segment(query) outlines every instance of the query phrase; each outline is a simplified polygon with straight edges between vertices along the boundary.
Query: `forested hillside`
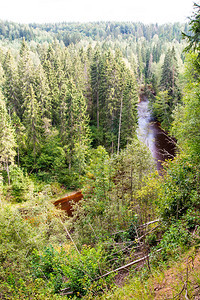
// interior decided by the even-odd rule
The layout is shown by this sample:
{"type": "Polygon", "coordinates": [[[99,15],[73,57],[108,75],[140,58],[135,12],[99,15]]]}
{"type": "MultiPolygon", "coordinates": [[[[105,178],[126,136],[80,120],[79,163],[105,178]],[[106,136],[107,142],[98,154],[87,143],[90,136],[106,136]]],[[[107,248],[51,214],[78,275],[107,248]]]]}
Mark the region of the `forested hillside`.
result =
{"type": "MultiPolygon", "coordinates": [[[[146,278],[162,263],[175,258],[192,245],[198,247],[200,231],[199,192],[199,125],[199,80],[200,76],[199,59],[199,6],[195,4],[191,24],[145,25],[141,23],[121,23],[117,22],[38,24],[25,25],[1,21],[0,26],[0,240],[0,299],[61,299],[76,298],[96,299],[113,287],[117,281],[115,270],[119,270],[119,278],[125,266],[130,267],[136,259],[146,262],[143,269],[139,269],[137,276],[146,278]],[[155,163],[148,148],[137,139],[138,121],[137,103],[148,97],[153,120],[158,123],[177,143],[176,157],[164,163],[161,177],[156,170],[155,163]],[[54,206],[53,202],[68,192],[79,189],[83,192],[83,200],[73,206],[72,217],[54,206]]],[[[133,275],[137,271],[133,268],[129,273],[133,275]]]]}
{"type": "Polygon", "coordinates": [[[157,24],[146,25],[142,23],[120,22],[104,22],[76,23],[32,24],[26,25],[2,21],[0,23],[0,33],[1,39],[7,39],[11,41],[24,38],[28,41],[46,41],[48,38],[50,42],[54,38],[64,42],[65,46],[67,46],[72,43],[75,44],[84,39],[91,41],[100,41],[120,39],[124,39],[137,40],[143,36],[148,42],[153,38],[155,34],[162,40],[171,42],[175,39],[176,40],[181,41],[181,32],[188,33],[188,24],[179,24],[181,23],[159,25],[157,24]]]}

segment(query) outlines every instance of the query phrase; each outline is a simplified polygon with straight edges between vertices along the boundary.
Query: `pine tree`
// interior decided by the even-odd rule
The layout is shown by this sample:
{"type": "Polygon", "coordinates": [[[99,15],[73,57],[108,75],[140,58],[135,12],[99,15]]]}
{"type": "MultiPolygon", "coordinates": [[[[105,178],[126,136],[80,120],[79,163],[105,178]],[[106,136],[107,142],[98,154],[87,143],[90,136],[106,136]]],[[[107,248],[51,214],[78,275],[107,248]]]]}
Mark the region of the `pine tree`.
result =
{"type": "Polygon", "coordinates": [[[43,68],[41,64],[39,64],[36,70],[35,79],[35,95],[38,103],[39,103],[41,110],[41,117],[44,118],[48,118],[50,121],[52,116],[52,111],[50,95],[50,91],[46,75],[43,68]]]}
{"type": "Polygon", "coordinates": [[[181,96],[178,84],[178,68],[176,56],[174,47],[170,50],[168,50],[165,56],[164,63],[162,67],[162,74],[160,84],[161,90],[158,94],[155,99],[155,103],[153,104],[153,108],[155,116],[157,117],[167,131],[169,129],[172,119],[172,112],[176,106],[180,101],[181,96]]]}
{"type": "Polygon", "coordinates": [[[19,85],[17,69],[17,65],[10,51],[9,50],[6,54],[5,59],[3,64],[5,80],[3,84],[3,92],[4,96],[7,101],[7,106],[11,112],[11,113],[15,112],[18,116],[22,117],[22,102],[19,96],[20,96],[19,91],[19,85]]]}
{"type": "Polygon", "coordinates": [[[25,126],[26,127],[27,141],[28,149],[33,151],[34,161],[35,162],[37,152],[40,147],[40,137],[42,128],[41,119],[41,110],[39,105],[36,99],[34,91],[32,85],[30,85],[25,97],[24,102],[24,113],[23,117],[25,126]]]}
{"type": "Polygon", "coordinates": [[[25,147],[26,137],[25,132],[25,128],[23,124],[20,119],[15,112],[12,115],[12,121],[13,127],[15,130],[15,134],[17,145],[17,162],[18,168],[20,165],[20,155],[22,151],[25,147]]]}
{"type": "Polygon", "coordinates": [[[35,79],[35,72],[33,62],[31,59],[30,54],[27,43],[23,40],[21,45],[20,52],[20,57],[18,65],[18,71],[19,81],[18,85],[19,89],[19,103],[21,107],[21,111],[19,116],[22,120],[22,118],[24,111],[24,103],[26,96],[29,92],[30,86],[34,87],[35,79]]]}
{"type": "Polygon", "coordinates": [[[1,62],[0,63],[0,86],[2,86],[4,82],[4,78],[5,76],[3,68],[1,62]]]}
{"type": "Polygon", "coordinates": [[[60,79],[59,76],[61,72],[61,68],[57,58],[53,49],[50,45],[49,47],[46,56],[46,57],[43,63],[43,67],[45,71],[49,87],[50,106],[51,108],[52,123],[53,125],[57,125],[60,123],[59,118],[60,94],[62,80],[63,76],[62,75],[60,79]]]}
{"type": "Polygon", "coordinates": [[[100,101],[99,97],[101,82],[101,61],[100,50],[98,47],[95,52],[92,60],[91,69],[91,81],[92,91],[93,101],[92,105],[93,109],[93,119],[95,115],[96,117],[96,125],[97,129],[99,129],[100,123],[100,119],[99,121],[100,115],[100,101]]]}
{"type": "Polygon", "coordinates": [[[189,34],[183,33],[183,37],[187,39],[189,41],[189,45],[186,48],[187,51],[191,49],[195,51],[199,51],[200,47],[200,42],[199,38],[200,30],[200,4],[196,3],[194,3],[194,8],[193,15],[191,18],[190,24],[189,25],[191,26],[190,29],[191,34],[189,34]]]}
{"type": "Polygon", "coordinates": [[[8,184],[10,185],[9,165],[14,164],[14,160],[16,153],[15,149],[16,145],[14,133],[14,130],[11,123],[11,120],[7,112],[5,103],[3,99],[2,100],[2,95],[0,95],[0,144],[0,162],[1,170],[4,168],[6,170],[8,179],[8,184]]]}
{"type": "Polygon", "coordinates": [[[178,89],[178,69],[177,60],[174,47],[173,46],[172,50],[169,49],[166,54],[165,56],[164,63],[162,67],[162,73],[160,85],[162,90],[165,91],[167,90],[170,97],[172,97],[174,103],[178,101],[175,99],[180,97],[178,89]]]}
{"type": "Polygon", "coordinates": [[[120,144],[120,148],[124,148],[127,144],[129,142],[131,142],[131,140],[135,134],[137,125],[137,114],[138,92],[138,87],[136,79],[134,73],[130,70],[126,68],[125,72],[126,74],[126,80],[124,88],[123,97],[123,102],[124,102],[122,114],[122,128],[121,130],[122,132],[120,144]]]}
{"type": "Polygon", "coordinates": [[[108,150],[112,153],[117,152],[119,153],[120,148],[125,146],[135,131],[137,120],[136,104],[137,102],[137,86],[135,78],[134,73],[130,71],[123,60],[121,53],[117,50],[114,56],[109,50],[105,55],[104,58],[102,70],[102,79],[100,99],[102,99],[101,104],[102,122],[104,130],[104,144],[108,150]],[[128,119],[130,123],[127,122],[128,119]]]}
{"type": "Polygon", "coordinates": [[[66,115],[67,137],[67,146],[66,144],[67,152],[67,156],[69,167],[69,169],[73,168],[77,173],[82,174],[86,166],[86,159],[87,153],[89,149],[90,141],[89,120],[87,114],[87,110],[86,101],[81,92],[77,91],[74,84],[71,79],[68,84],[68,89],[66,97],[66,115]]]}
{"type": "Polygon", "coordinates": [[[119,77],[118,66],[113,55],[110,50],[105,53],[104,57],[103,68],[103,73],[101,97],[102,101],[101,102],[102,104],[103,122],[105,145],[108,150],[112,153],[116,152],[117,146],[117,141],[118,123],[116,117],[117,110],[119,106],[119,102],[118,93],[120,88],[119,81],[119,77]]]}

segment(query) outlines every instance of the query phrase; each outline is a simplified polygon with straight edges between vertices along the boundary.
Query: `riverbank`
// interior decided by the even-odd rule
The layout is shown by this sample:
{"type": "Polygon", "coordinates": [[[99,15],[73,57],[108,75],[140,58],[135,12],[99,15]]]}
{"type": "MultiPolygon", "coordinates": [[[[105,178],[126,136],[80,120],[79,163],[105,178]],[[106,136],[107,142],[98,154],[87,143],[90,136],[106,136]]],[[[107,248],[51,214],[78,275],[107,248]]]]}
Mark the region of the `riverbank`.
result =
{"type": "Polygon", "coordinates": [[[161,128],[159,123],[153,119],[151,111],[149,107],[149,102],[147,97],[142,97],[140,101],[137,106],[138,112],[138,126],[137,135],[140,141],[144,143],[148,147],[151,152],[153,158],[154,158],[157,168],[158,172],[161,173],[162,169],[162,163],[166,160],[170,159],[174,159],[176,150],[176,145],[174,139],[172,138],[161,128]]]}

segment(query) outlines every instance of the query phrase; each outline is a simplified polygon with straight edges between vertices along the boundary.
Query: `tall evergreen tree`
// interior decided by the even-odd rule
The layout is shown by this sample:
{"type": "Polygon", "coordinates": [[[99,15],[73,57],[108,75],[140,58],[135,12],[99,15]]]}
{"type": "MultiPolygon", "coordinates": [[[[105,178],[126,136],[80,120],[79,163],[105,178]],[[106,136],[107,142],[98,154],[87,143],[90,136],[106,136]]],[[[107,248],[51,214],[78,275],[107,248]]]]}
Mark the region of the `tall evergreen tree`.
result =
{"type": "Polygon", "coordinates": [[[66,147],[67,153],[67,158],[69,166],[69,169],[73,168],[77,173],[82,174],[86,166],[86,158],[90,144],[90,140],[89,121],[87,113],[86,99],[83,97],[82,93],[77,90],[72,80],[70,80],[68,84],[68,89],[66,97],[66,116],[67,138],[67,143],[66,147]]]}
{"type": "Polygon", "coordinates": [[[20,53],[20,58],[18,64],[18,72],[19,80],[18,84],[19,90],[19,103],[21,106],[21,111],[19,116],[21,119],[24,112],[24,103],[26,96],[29,92],[29,91],[30,86],[31,84],[33,89],[35,80],[34,75],[34,71],[35,73],[33,62],[30,56],[30,52],[27,44],[24,39],[21,44],[20,53]]]}
{"type": "Polygon", "coordinates": [[[26,128],[28,151],[29,150],[33,151],[34,162],[35,162],[37,151],[39,150],[40,146],[40,137],[42,128],[41,119],[41,109],[36,99],[34,91],[32,85],[30,85],[25,97],[24,102],[24,113],[23,117],[25,126],[26,128]]]}
{"type": "Polygon", "coordinates": [[[2,98],[2,95],[0,95],[0,146],[0,162],[1,170],[4,169],[6,170],[8,179],[8,184],[10,184],[10,180],[9,167],[10,164],[14,164],[14,160],[16,153],[15,149],[16,145],[14,133],[14,130],[11,123],[11,120],[7,112],[5,102],[2,98]]]}
{"type": "Polygon", "coordinates": [[[52,120],[52,124],[54,125],[58,125],[59,123],[59,115],[60,97],[59,93],[61,89],[61,85],[62,75],[59,79],[59,75],[61,71],[60,68],[60,64],[56,57],[55,53],[52,47],[50,45],[49,47],[46,56],[45,61],[44,59],[43,65],[46,75],[49,87],[49,92],[52,120]]]}
{"type": "Polygon", "coordinates": [[[138,99],[137,94],[137,84],[134,75],[134,73],[130,71],[123,60],[121,53],[117,50],[114,56],[109,50],[105,55],[104,60],[102,71],[102,80],[101,89],[104,89],[101,93],[101,100],[102,122],[104,130],[104,138],[105,142],[104,144],[109,151],[114,152],[119,152],[121,146],[125,146],[129,138],[131,138],[133,135],[137,121],[136,103],[138,99]],[[127,122],[128,119],[130,123],[127,122]]]}
{"type": "Polygon", "coordinates": [[[7,98],[7,106],[11,112],[11,113],[15,112],[18,116],[22,117],[22,102],[20,98],[18,80],[17,65],[10,51],[7,51],[3,65],[4,71],[5,80],[3,84],[3,93],[5,97],[6,100],[7,98]]]}
{"type": "Polygon", "coordinates": [[[177,60],[174,47],[173,46],[171,50],[169,49],[166,54],[165,56],[164,63],[162,67],[162,73],[160,85],[162,90],[167,90],[170,97],[172,97],[174,103],[177,102],[179,97],[180,97],[178,87],[178,69],[177,60]]]}
{"type": "Polygon", "coordinates": [[[38,103],[39,103],[41,110],[41,117],[43,118],[47,118],[51,121],[52,113],[51,100],[50,95],[50,91],[46,75],[43,68],[41,64],[39,64],[36,70],[35,79],[35,95],[38,103]]]}
{"type": "Polygon", "coordinates": [[[93,109],[93,119],[95,115],[96,117],[96,125],[97,129],[99,129],[100,123],[100,119],[99,121],[100,115],[100,95],[101,77],[101,69],[102,65],[101,64],[101,59],[100,50],[98,47],[95,52],[92,60],[91,69],[91,81],[92,91],[93,101],[92,105],[93,109]]]}
{"type": "Polygon", "coordinates": [[[163,127],[167,130],[169,130],[171,124],[172,118],[172,113],[177,104],[179,103],[181,98],[178,81],[178,68],[176,56],[174,47],[170,50],[169,48],[165,56],[164,62],[162,68],[162,72],[160,84],[161,91],[157,95],[153,104],[152,105],[153,111],[155,115],[161,123],[163,127]]]}
{"type": "Polygon", "coordinates": [[[194,49],[192,50],[197,51],[195,50],[199,51],[200,49],[200,41],[199,37],[200,33],[200,4],[196,3],[194,3],[194,10],[192,18],[191,16],[190,27],[190,33],[192,34],[183,33],[183,37],[185,38],[189,41],[189,45],[186,48],[186,50],[194,49]]]}

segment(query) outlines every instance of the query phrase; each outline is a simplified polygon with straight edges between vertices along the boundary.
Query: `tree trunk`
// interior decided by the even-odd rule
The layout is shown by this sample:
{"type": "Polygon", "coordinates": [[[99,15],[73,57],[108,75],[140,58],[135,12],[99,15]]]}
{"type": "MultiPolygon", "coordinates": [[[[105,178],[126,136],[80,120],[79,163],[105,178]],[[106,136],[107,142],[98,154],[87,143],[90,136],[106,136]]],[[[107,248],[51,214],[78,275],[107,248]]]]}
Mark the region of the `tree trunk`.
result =
{"type": "Polygon", "coordinates": [[[123,97],[121,97],[120,113],[119,120],[119,124],[118,137],[118,141],[117,154],[119,154],[120,146],[120,141],[121,127],[122,113],[123,101],[123,97]]]}
{"type": "Polygon", "coordinates": [[[97,129],[99,129],[99,91],[97,91],[97,129]]]}
{"type": "Polygon", "coordinates": [[[18,162],[18,168],[19,166],[19,145],[17,148],[17,152],[18,162]]]}
{"type": "Polygon", "coordinates": [[[112,137],[111,148],[111,152],[113,155],[114,151],[114,147],[113,134],[113,126],[114,116],[112,111],[111,123],[111,127],[112,137]]]}
{"type": "Polygon", "coordinates": [[[8,185],[10,185],[10,176],[9,172],[8,159],[6,162],[6,168],[8,179],[8,185]]]}

